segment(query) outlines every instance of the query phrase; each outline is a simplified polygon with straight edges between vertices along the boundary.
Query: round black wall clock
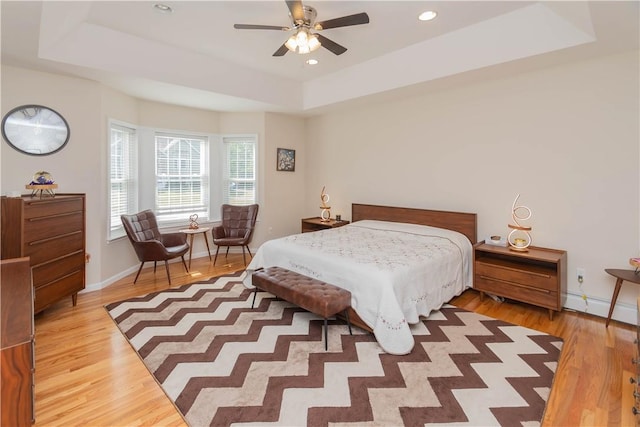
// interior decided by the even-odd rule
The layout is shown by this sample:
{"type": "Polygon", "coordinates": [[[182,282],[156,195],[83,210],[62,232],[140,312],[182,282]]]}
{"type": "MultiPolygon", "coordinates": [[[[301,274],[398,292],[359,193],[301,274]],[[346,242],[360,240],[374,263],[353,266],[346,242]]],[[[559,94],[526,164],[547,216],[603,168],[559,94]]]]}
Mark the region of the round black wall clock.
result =
{"type": "Polygon", "coordinates": [[[61,150],[68,142],[70,135],[69,125],[61,115],[52,109],[44,106],[36,105],[24,105],[7,112],[2,121],[2,135],[9,145],[20,152],[31,155],[48,155],[61,150]]]}

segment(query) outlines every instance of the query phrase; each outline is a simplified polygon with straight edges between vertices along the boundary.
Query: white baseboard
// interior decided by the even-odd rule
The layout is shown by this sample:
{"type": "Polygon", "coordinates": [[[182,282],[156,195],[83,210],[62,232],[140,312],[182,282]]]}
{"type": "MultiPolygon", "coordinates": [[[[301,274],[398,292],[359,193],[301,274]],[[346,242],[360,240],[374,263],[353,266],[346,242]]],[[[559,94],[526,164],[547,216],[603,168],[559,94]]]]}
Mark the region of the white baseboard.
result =
{"type": "MultiPolygon", "coordinates": [[[[606,318],[610,308],[610,301],[587,297],[587,305],[580,294],[567,294],[565,308],[580,312],[584,312],[607,319],[606,318]]],[[[636,306],[618,301],[615,306],[612,316],[612,320],[616,320],[625,323],[636,325],[638,316],[636,306]]]]}
{"type": "MultiPolygon", "coordinates": [[[[86,285],[84,290],[80,291],[80,293],[90,292],[102,289],[131,274],[136,272],[139,267],[139,263],[101,282],[86,285]]],[[[210,256],[207,252],[202,251],[192,254],[192,259],[195,259],[210,256]]],[[[241,254],[242,250],[239,248],[232,247],[229,252],[241,254]]],[[[219,254],[219,258],[224,256],[227,250],[222,248],[219,254]]],[[[215,245],[211,251],[211,260],[213,261],[215,254],[215,245]]],[[[169,260],[170,263],[181,262],[179,258],[169,260]]],[[[185,261],[188,265],[188,255],[185,255],[185,261]]],[[[256,249],[250,248],[253,255],[256,249]]],[[[251,259],[247,253],[248,261],[251,259]]]]}

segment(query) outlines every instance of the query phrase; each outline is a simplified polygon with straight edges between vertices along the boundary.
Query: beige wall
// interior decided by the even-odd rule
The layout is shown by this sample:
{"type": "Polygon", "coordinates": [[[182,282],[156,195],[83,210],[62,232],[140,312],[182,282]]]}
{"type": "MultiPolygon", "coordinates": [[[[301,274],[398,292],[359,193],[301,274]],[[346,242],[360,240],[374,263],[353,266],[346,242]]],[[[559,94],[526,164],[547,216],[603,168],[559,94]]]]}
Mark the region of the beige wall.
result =
{"type": "MultiPolygon", "coordinates": [[[[583,288],[589,299],[589,312],[607,315],[614,280],[604,272],[604,268],[629,268],[628,259],[640,253],[639,98],[638,51],[590,61],[583,62],[383,103],[375,103],[352,110],[342,109],[308,120],[306,154],[309,159],[306,170],[306,214],[318,214],[317,194],[325,184],[331,197],[332,211],[348,217],[351,203],[358,202],[424,208],[478,212],[480,238],[492,234],[507,234],[511,205],[517,194],[521,194],[519,202],[531,208],[533,216],[530,222],[534,245],[568,250],[569,304],[582,311],[585,307],[576,278],[576,267],[587,269],[583,288]]],[[[616,305],[629,310],[616,310],[616,315],[633,323],[638,286],[625,285],[616,305]]]]}

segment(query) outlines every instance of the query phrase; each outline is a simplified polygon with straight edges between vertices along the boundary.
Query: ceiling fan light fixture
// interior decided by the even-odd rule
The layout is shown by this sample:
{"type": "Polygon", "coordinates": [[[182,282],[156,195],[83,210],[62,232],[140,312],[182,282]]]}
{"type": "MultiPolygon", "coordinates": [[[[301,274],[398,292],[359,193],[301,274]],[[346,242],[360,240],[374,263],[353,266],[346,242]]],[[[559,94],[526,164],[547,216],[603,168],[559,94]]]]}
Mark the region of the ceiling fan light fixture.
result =
{"type": "Polygon", "coordinates": [[[297,47],[297,43],[296,41],[295,34],[289,38],[285,44],[286,47],[291,51],[295,52],[297,47]]]}
{"type": "Polygon", "coordinates": [[[308,44],[310,51],[314,51],[318,49],[321,45],[321,44],[317,36],[318,35],[312,34],[310,38],[309,39],[308,44]]]}
{"type": "Polygon", "coordinates": [[[298,46],[306,46],[308,43],[308,33],[306,29],[302,28],[297,31],[296,36],[296,41],[298,46]]]}
{"type": "Polygon", "coordinates": [[[303,27],[298,29],[285,43],[285,46],[291,51],[300,54],[307,54],[318,49],[321,45],[317,35],[310,33],[308,29],[303,27]]]}

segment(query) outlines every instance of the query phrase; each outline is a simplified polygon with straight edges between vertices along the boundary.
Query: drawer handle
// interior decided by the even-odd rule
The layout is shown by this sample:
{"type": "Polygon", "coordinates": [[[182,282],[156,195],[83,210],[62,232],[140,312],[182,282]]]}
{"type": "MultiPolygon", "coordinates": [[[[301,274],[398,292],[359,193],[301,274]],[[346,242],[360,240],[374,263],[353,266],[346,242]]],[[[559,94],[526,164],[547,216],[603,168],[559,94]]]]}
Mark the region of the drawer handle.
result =
{"type": "MultiPolygon", "coordinates": [[[[68,258],[82,253],[85,251],[82,249],[69,253],[67,253],[58,257],[46,260],[45,262],[38,264],[32,265],[32,269],[35,269],[41,266],[62,260],[65,258],[68,258]]],[[[83,255],[83,260],[82,264],[84,264],[84,257],[83,255]]]]}
{"type": "Polygon", "coordinates": [[[44,243],[54,240],[67,237],[72,236],[79,233],[82,233],[82,230],[72,232],[68,233],[54,236],[49,238],[37,240],[36,241],[28,242],[29,246],[33,246],[44,243]]]}
{"type": "Polygon", "coordinates": [[[83,214],[81,210],[79,211],[66,212],[62,213],[56,214],[40,217],[29,218],[28,221],[31,222],[35,222],[43,220],[48,220],[52,218],[58,218],[73,215],[83,214]]]}
{"type": "Polygon", "coordinates": [[[551,292],[550,290],[532,287],[505,280],[481,275],[480,278],[491,281],[503,283],[507,284],[511,286],[522,288],[533,291],[548,294],[552,293],[551,292]]]}
{"type": "Polygon", "coordinates": [[[51,284],[60,281],[76,274],[79,272],[81,272],[81,270],[75,270],[67,274],[49,282],[42,284],[38,285],[38,289],[40,289],[50,285],[51,284]]]}
{"type": "Polygon", "coordinates": [[[526,274],[527,275],[536,276],[548,279],[552,277],[550,274],[541,273],[533,271],[529,271],[512,267],[502,265],[498,264],[489,263],[478,261],[478,265],[479,264],[486,266],[490,268],[497,268],[510,271],[526,274]]]}

